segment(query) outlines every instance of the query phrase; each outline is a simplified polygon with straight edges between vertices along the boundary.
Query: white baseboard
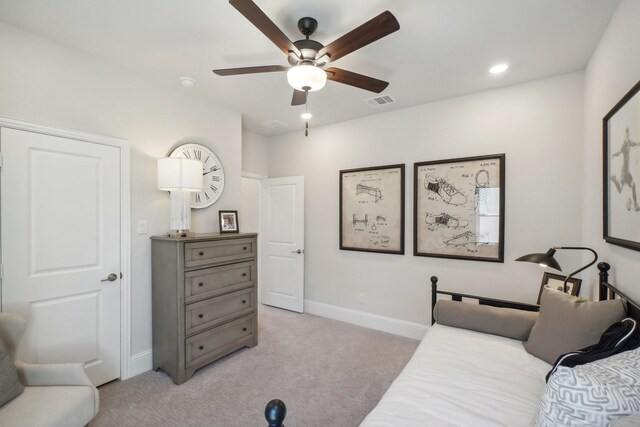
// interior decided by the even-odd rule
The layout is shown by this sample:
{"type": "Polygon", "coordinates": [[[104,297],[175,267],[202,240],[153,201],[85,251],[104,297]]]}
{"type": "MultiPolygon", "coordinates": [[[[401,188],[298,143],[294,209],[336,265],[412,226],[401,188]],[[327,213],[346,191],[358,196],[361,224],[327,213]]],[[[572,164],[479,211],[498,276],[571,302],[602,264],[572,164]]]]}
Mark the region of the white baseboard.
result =
{"type": "Polygon", "coordinates": [[[327,304],[309,300],[304,300],[304,309],[306,313],[341,321],[397,335],[419,340],[422,339],[428,328],[428,326],[421,324],[364,312],[327,304]]]}
{"type": "Polygon", "coordinates": [[[152,350],[150,349],[131,356],[130,359],[130,367],[129,378],[136,376],[152,369],[152,350]]]}

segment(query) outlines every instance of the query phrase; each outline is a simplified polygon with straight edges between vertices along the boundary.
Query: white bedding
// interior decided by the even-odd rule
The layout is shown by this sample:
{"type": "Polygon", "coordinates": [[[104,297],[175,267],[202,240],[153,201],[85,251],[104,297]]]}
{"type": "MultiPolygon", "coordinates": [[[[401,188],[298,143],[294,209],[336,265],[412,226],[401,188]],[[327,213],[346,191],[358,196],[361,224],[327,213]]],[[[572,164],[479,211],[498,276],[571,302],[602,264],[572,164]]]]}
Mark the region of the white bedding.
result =
{"type": "Polygon", "coordinates": [[[520,341],[472,331],[435,324],[430,328],[412,358],[372,412],[365,419],[360,427],[489,426],[530,426],[532,422],[545,385],[545,376],[552,366],[527,353],[520,341]]]}

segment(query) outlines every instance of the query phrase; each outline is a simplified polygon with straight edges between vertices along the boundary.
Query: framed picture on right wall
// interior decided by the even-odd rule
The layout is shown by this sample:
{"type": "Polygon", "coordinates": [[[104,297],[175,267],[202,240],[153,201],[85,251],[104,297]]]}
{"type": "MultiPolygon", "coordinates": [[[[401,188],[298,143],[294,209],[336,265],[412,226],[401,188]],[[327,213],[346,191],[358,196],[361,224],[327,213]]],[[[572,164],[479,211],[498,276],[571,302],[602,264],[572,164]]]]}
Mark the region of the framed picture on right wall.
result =
{"type": "Polygon", "coordinates": [[[603,234],[604,239],[609,243],[640,251],[640,202],[639,198],[640,168],[640,80],[611,110],[603,119],[603,217],[604,221],[603,234]]]}

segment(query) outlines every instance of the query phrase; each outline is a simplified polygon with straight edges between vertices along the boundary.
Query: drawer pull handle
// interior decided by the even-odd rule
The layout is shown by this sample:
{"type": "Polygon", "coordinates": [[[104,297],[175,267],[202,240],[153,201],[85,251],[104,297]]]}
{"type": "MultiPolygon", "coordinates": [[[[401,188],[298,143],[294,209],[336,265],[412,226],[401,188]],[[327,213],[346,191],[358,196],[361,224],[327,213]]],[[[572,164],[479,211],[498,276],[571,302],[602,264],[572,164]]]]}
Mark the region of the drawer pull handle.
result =
{"type": "Polygon", "coordinates": [[[199,314],[198,317],[202,319],[203,318],[203,314],[199,314]]]}
{"type": "Polygon", "coordinates": [[[247,273],[242,273],[242,276],[245,277],[247,276],[247,273]]]}
{"type": "Polygon", "coordinates": [[[202,350],[204,349],[204,346],[200,345],[202,346],[199,346],[199,349],[202,350]]]}
{"type": "Polygon", "coordinates": [[[204,255],[204,252],[200,251],[202,252],[199,252],[199,255],[202,256],[204,255]]]}
{"type": "Polygon", "coordinates": [[[201,282],[199,283],[198,284],[199,287],[203,287],[203,283],[201,282]]]}
{"type": "Polygon", "coordinates": [[[247,247],[243,247],[243,250],[247,250],[247,247]]]}
{"type": "Polygon", "coordinates": [[[242,300],[242,303],[245,304],[246,302],[246,300],[242,300]]]}
{"type": "Polygon", "coordinates": [[[243,327],[243,331],[247,331],[247,328],[245,327],[243,327]]]}

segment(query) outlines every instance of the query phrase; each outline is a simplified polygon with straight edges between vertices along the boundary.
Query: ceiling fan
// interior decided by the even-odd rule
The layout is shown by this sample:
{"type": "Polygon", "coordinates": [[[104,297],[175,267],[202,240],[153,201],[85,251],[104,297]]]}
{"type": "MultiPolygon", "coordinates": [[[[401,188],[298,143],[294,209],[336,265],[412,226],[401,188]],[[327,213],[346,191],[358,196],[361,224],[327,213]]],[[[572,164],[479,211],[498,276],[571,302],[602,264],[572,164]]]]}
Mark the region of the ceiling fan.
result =
{"type": "Polygon", "coordinates": [[[313,17],[303,17],[298,22],[298,28],[306,38],[292,42],[285,35],[252,0],[229,0],[230,4],[244,16],[288,56],[288,61],[291,67],[276,65],[221,69],[212,70],[216,74],[222,76],[287,71],[288,82],[294,89],[291,105],[295,106],[306,104],[308,92],[318,90],[325,86],[326,79],[378,93],[388,87],[388,82],[335,67],[326,68],[328,64],[400,29],[398,21],[391,12],[386,11],[339,38],[326,46],[309,38],[319,25],[313,17]]]}

